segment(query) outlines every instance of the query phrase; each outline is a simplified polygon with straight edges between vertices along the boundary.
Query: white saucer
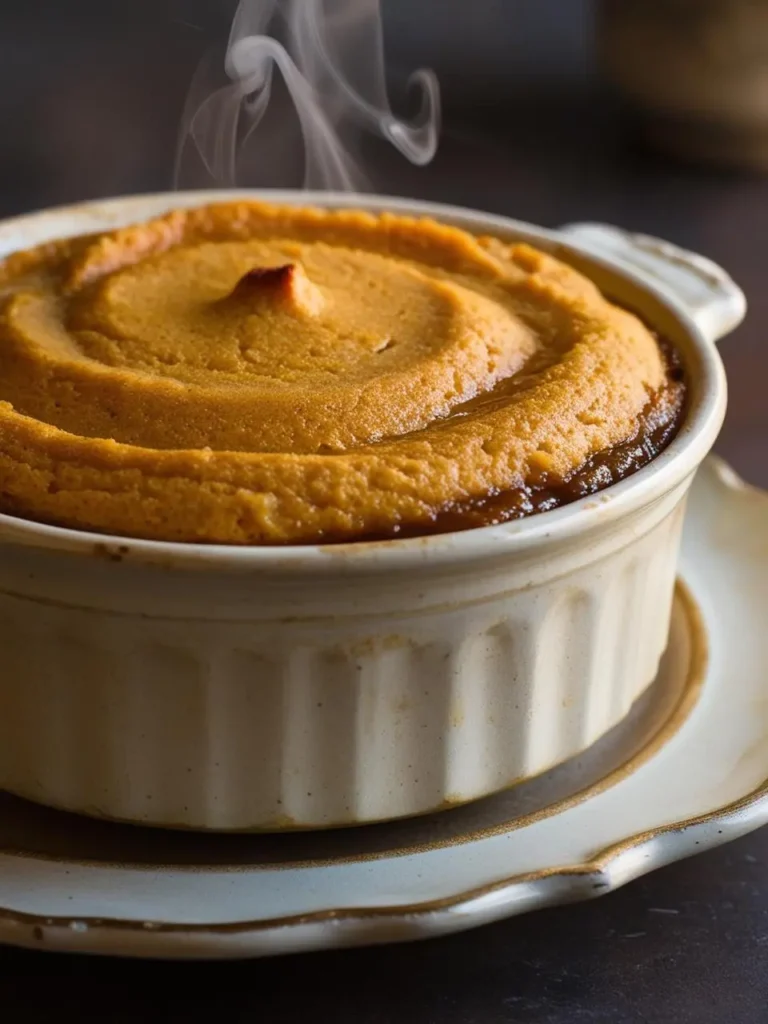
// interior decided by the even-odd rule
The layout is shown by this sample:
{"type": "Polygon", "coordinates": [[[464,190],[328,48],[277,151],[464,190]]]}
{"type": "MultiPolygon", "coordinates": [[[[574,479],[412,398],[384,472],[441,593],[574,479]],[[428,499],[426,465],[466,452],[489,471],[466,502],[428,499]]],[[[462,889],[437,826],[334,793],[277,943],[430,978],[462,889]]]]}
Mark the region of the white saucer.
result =
{"type": "Polygon", "coordinates": [[[458,931],[538,907],[601,894],[659,866],[742,835],[768,821],[768,495],[743,485],[723,463],[711,459],[700,472],[690,501],[670,646],[654,687],[624,724],[586,755],[536,781],[471,806],[412,821],[343,831],[272,836],[222,836],[159,832],[80,819],[0,795],[0,941],[39,948],[156,957],[236,957],[421,938],[458,931]]]}

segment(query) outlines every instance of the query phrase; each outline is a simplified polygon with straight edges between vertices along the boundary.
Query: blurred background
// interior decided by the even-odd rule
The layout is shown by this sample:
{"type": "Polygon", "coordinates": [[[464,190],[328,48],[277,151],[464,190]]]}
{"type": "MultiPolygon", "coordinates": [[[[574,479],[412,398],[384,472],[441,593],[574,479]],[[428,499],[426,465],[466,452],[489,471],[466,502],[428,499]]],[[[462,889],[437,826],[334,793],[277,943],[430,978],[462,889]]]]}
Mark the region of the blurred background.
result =
{"type": "MultiPolygon", "coordinates": [[[[726,266],[746,291],[750,306],[748,322],[722,344],[731,386],[731,408],[718,448],[749,481],[768,484],[768,0],[381,0],[388,70],[396,98],[408,71],[425,65],[435,70],[442,86],[444,126],[437,158],[426,168],[413,167],[391,147],[372,145],[369,168],[377,190],[478,207],[550,226],[576,220],[603,220],[663,237],[706,254],[726,266]]],[[[93,197],[171,188],[177,133],[190,82],[206,52],[226,41],[236,0],[0,0],[0,216],[93,197]]]]}

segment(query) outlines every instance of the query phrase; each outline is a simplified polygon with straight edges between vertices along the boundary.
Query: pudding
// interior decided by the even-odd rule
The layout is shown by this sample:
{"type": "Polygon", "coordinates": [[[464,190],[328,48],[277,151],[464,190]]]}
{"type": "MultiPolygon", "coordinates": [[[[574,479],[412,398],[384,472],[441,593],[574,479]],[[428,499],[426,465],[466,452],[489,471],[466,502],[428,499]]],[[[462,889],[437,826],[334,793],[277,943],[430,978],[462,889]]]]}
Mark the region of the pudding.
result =
{"type": "Polygon", "coordinates": [[[681,417],[685,389],[673,357],[639,318],[611,303],[589,279],[557,259],[528,245],[473,235],[428,219],[238,201],[176,211],[135,226],[54,242],[13,254],[0,267],[0,511],[35,521],[138,538],[240,545],[286,545],[392,538],[487,525],[540,512],[608,486],[651,460],[672,439],[681,417]]]}

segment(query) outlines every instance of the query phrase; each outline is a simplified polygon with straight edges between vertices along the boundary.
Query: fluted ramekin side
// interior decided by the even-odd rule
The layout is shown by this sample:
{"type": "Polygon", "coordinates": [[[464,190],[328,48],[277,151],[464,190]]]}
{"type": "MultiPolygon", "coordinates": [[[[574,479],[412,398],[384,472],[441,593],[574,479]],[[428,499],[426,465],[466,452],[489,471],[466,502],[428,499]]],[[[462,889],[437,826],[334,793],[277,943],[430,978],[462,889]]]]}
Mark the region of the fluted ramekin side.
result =
{"type": "MultiPolygon", "coordinates": [[[[682,494],[667,509],[652,508],[625,529],[624,544],[568,570],[569,550],[548,557],[546,578],[530,586],[530,572],[494,568],[480,600],[461,582],[471,568],[433,584],[431,608],[418,607],[425,583],[416,577],[402,587],[399,613],[375,616],[355,614],[367,596],[358,585],[345,597],[328,585],[335,616],[290,615],[294,592],[273,598],[277,618],[264,619],[262,595],[236,619],[206,619],[205,609],[227,585],[223,577],[212,592],[200,592],[200,614],[175,618],[89,607],[86,572],[71,605],[47,600],[44,581],[34,571],[24,593],[0,591],[0,638],[6,683],[0,686],[0,785],[22,796],[73,811],[160,826],[238,830],[343,825],[395,818],[472,800],[539,773],[589,747],[623,718],[653,678],[666,640],[683,504],[682,494]]],[[[124,567],[108,562],[103,568],[118,594],[124,567]]]]}

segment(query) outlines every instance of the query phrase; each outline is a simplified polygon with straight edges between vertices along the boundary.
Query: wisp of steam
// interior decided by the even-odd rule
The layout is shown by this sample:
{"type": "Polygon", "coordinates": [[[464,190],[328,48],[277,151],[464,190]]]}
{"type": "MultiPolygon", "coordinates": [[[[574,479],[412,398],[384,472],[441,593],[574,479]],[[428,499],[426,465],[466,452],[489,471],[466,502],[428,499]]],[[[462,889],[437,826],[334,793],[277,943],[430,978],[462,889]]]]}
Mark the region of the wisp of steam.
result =
{"type": "Polygon", "coordinates": [[[274,161],[277,167],[287,156],[293,169],[297,163],[296,149],[277,137],[298,127],[303,145],[303,185],[309,189],[365,191],[370,187],[360,165],[359,144],[368,132],[390,141],[407,159],[420,166],[430,162],[436,150],[439,132],[439,87],[433,72],[421,69],[410,76],[409,87],[418,97],[418,112],[412,120],[399,119],[392,111],[388,98],[379,0],[240,0],[229,36],[224,63],[225,84],[211,89],[208,67],[201,66],[189,94],[181,126],[176,165],[176,187],[180,184],[182,165],[191,143],[216,186],[225,187],[253,184],[239,179],[238,170],[246,145],[259,164],[274,161]],[[277,115],[269,109],[287,93],[296,116],[286,118],[284,106],[277,115]]]}

